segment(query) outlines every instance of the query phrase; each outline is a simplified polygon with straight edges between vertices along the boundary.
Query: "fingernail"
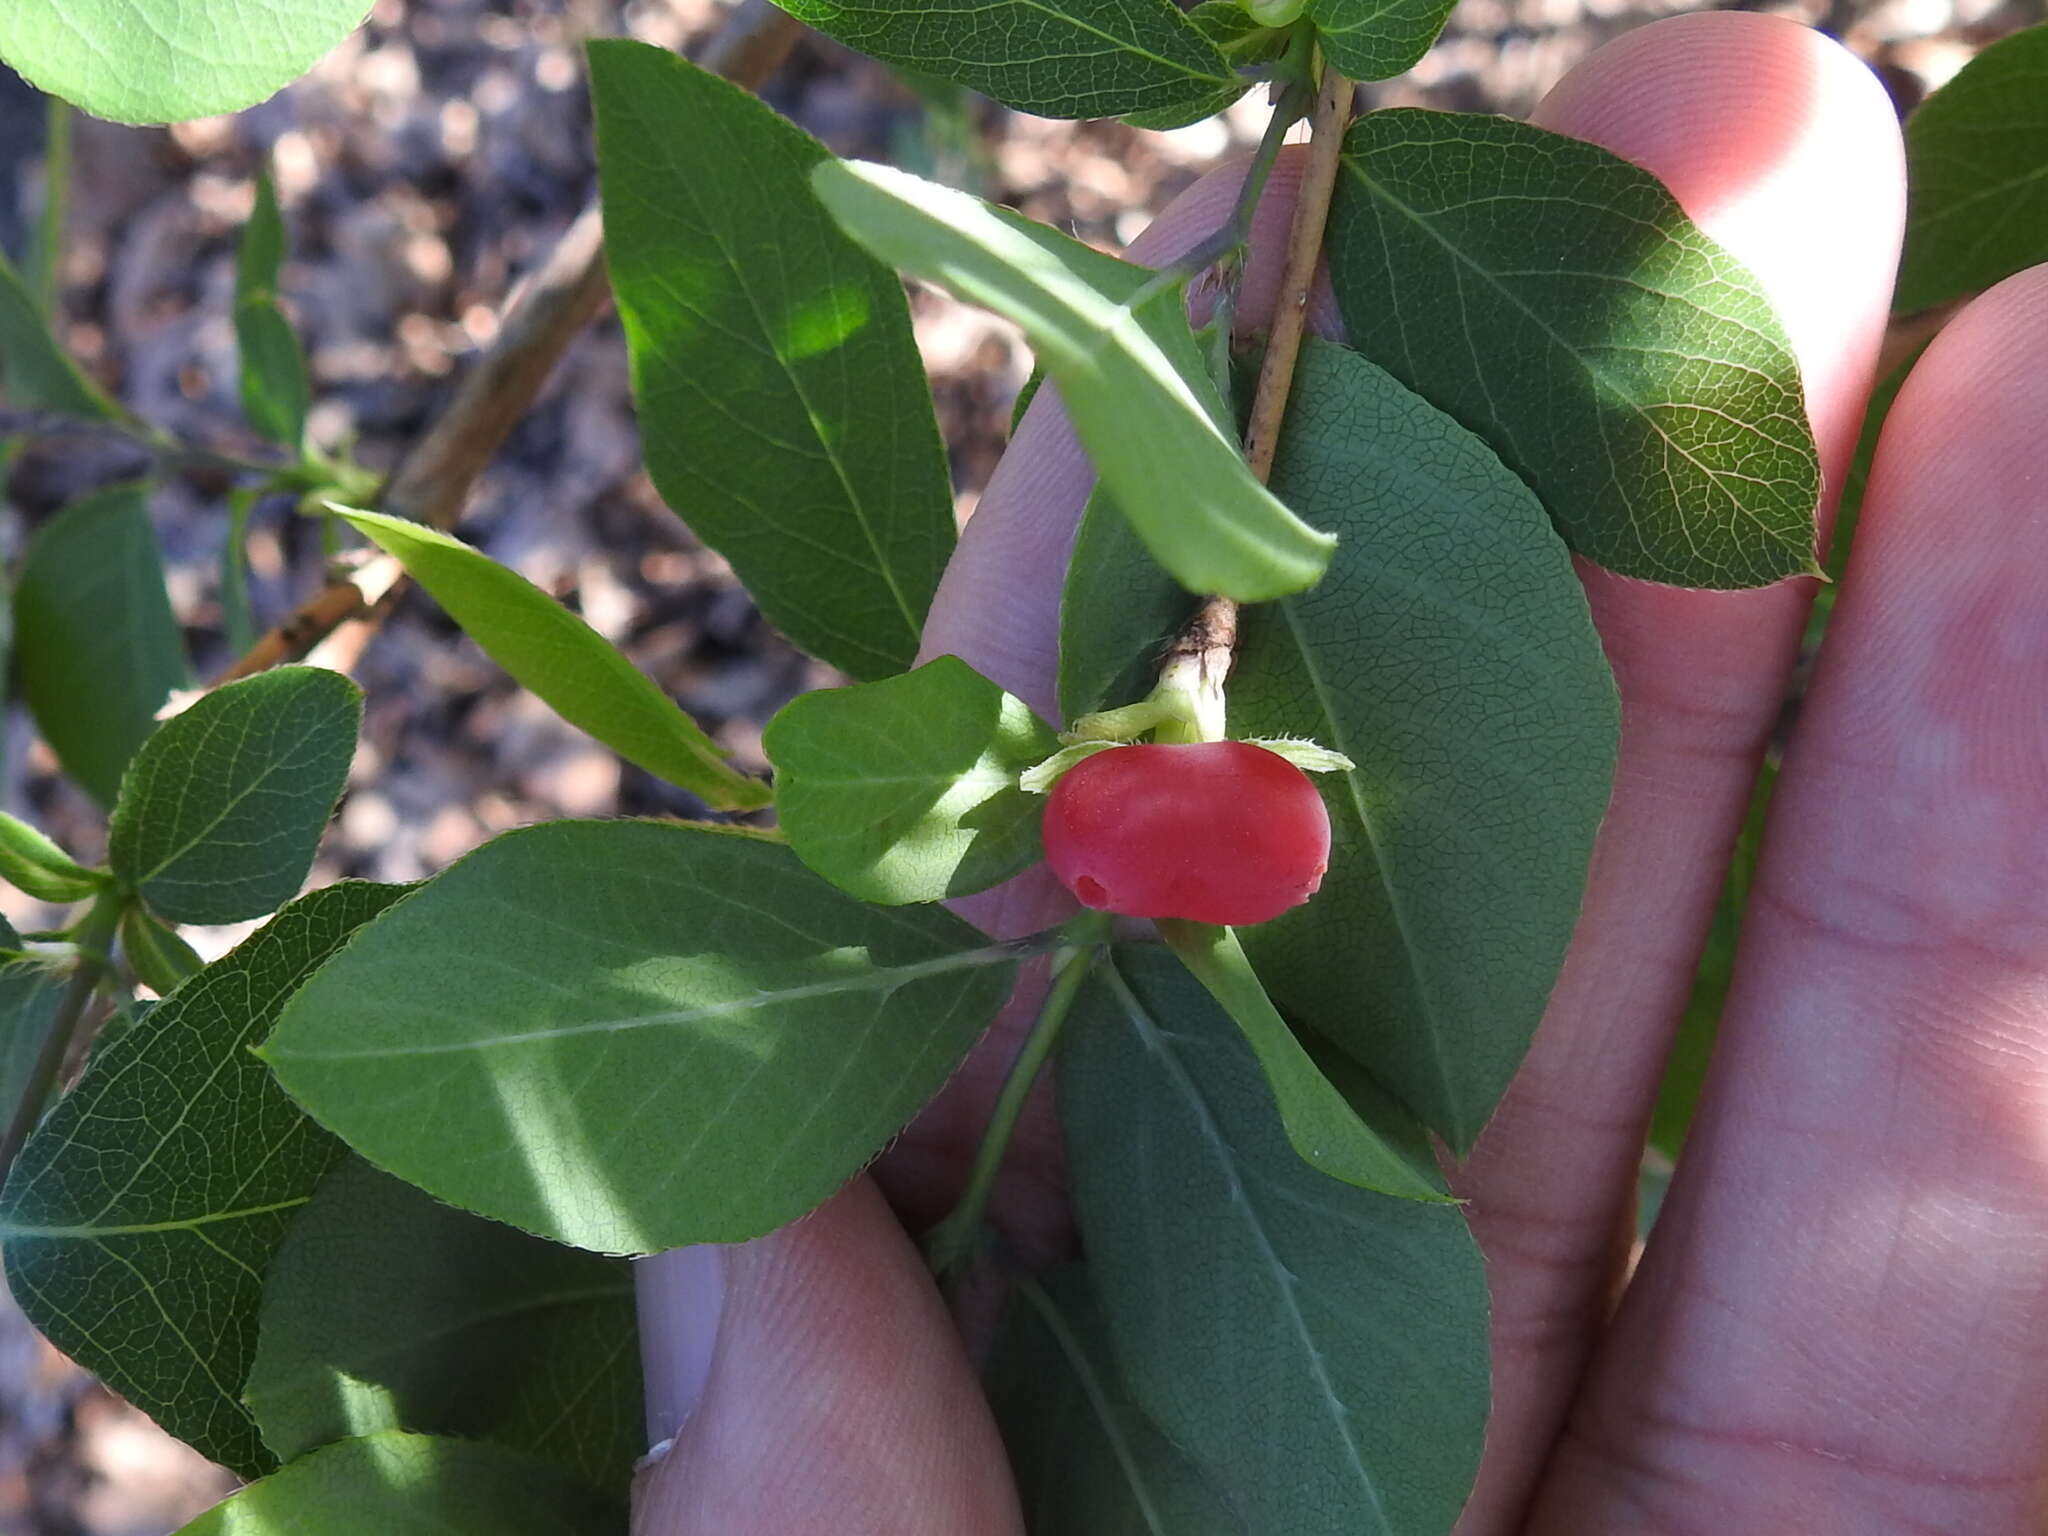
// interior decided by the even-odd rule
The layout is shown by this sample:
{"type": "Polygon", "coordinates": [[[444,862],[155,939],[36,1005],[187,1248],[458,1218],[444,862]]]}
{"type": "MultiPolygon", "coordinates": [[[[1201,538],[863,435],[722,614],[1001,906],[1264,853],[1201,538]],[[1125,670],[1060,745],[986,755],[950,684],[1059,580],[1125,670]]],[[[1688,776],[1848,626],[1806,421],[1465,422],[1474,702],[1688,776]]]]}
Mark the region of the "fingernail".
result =
{"type": "Polygon", "coordinates": [[[649,1464],[664,1454],[701,1403],[708,1382],[724,1304],[725,1284],[723,1256],[719,1247],[707,1245],[673,1250],[634,1261],[642,1357],[647,1428],[650,1445],[649,1464]]]}

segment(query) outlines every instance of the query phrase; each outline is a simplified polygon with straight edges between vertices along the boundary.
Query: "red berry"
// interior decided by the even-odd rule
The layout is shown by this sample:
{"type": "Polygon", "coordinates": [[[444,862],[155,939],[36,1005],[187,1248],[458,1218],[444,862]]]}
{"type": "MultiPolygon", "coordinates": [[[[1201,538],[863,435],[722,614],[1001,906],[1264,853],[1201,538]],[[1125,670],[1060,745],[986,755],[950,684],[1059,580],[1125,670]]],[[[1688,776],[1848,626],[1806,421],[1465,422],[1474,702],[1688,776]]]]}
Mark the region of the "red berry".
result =
{"type": "Polygon", "coordinates": [[[1086,906],[1135,917],[1177,918],[1235,927],[1265,922],[1302,903],[1317,890],[1327,866],[1331,837],[1329,816],[1320,795],[1303,770],[1274,753],[1247,742],[1136,745],[1105,750],[1085,758],[1058,780],[1049,798],[1042,834],[1047,860],[1058,878],[1086,906]]]}

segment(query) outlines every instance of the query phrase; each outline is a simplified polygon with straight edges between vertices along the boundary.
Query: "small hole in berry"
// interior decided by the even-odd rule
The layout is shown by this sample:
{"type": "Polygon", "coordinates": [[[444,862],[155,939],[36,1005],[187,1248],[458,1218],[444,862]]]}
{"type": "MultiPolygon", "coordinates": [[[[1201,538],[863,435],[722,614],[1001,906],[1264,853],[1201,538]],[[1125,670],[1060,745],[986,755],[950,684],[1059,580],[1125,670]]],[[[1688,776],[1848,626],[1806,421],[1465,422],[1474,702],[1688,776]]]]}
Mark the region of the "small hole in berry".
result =
{"type": "Polygon", "coordinates": [[[1075,882],[1073,889],[1076,896],[1088,907],[1100,910],[1108,905],[1108,893],[1106,888],[1101,882],[1090,876],[1081,876],[1075,882]]]}

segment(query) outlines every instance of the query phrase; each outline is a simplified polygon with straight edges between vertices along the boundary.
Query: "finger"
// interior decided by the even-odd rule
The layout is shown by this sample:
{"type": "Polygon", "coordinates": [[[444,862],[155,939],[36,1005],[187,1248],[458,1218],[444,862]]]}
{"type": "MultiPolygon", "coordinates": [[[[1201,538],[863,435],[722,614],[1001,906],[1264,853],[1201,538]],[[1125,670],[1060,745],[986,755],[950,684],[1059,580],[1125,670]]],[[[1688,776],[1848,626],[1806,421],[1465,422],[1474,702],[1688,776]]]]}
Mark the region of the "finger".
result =
{"type": "Polygon", "coordinates": [[[1939,1531],[2005,1536],[2041,1529],[2048,1444],[2048,664],[2048,489],[2039,448],[2048,433],[2048,267],[2005,283],[1969,307],[1931,347],[1896,400],[1869,484],[1854,558],[1778,792],[1709,1086],[1679,1174],[1542,1507],[1550,1531],[1791,1530],[1823,1536],[1939,1531]]]}
{"type": "Polygon", "coordinates": [[[1001,1443],[943,1306],[902,1230],[871,1185],[861,1179],[810,1216],[765,1238],[724,1248],[684,1250],[640,1261],[641,1309],[651,1432],[674,1443],[640,1474],[635,1490],[634,1536],[958,1536],[964,1532],[1017,1536],[1023,1529],[1001,1443]]]}
{"type": "MultiPolygon", "coordinates": [[[[1636,583],[1586,569],[1587,592],[1623,697],[1623,730],[1613,799],[1597,840],[1581,922],[1532,1051],[1458,1181],[1487,1261],[1493,1298],[1495,1401],[1487,1458],[1462,1530],[1472,1536],[1514,1528],[1612,1300],[1649,1112],[1763,746],[1774,723],[1812,591],[1804,580],[1742,594],[1693,592],[1636,583]]],[[[1893,109],[1867,69],[1820,34],[1756,14],[1715,14],[1669,20],[1631,33],[1579,66],[1537,111],[1539,124],[1603,144],[1658,174],[1697,223],[1749,265],[1783,317],[1800,364],[1826,485],[1840,485],[1853,445],[1884,321],[1903,213],[1903,163],[1893,109]]]]}

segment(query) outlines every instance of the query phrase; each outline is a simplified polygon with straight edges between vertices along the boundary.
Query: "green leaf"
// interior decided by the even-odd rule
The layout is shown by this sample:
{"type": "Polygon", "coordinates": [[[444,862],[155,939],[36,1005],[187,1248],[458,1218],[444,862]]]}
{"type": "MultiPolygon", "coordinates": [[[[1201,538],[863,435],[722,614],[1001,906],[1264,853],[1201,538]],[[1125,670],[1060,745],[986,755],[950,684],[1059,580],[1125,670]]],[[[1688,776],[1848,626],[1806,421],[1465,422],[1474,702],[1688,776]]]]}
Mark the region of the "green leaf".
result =
{"type": "Polygon", "coordinates": [[[286,233],[273,182],[266,168],[259,166],[254,181],[254,200],[250,217],[244,227],[238,252],[235,300],[238,307],[251,301],[278,295],[286,249],[286,233]]]}
{"type": "Polygon", "coordinates": [[[1393,108],[1364,116],[1348,132],[1328,236],[1329,267],[1351,345],[1481,436],[1537,491],[1572,549],[1621,574],[1685,586],[1741,589],[1813,572],[1819,470],[1795,358],[1759,284],[1738,262],[1696,229],[1656,178],[1602,148],[1504,118],[1393,108]]]}
{"type": "Polygon", "coordinates": [[[1153,130],[1169,130],[1195,123],[1230,108],[1254,83],[1236,71],[1263,62],[1284,52],[1288,31],[1263,26],[1236,0],[1204,0],[1185,16],[1223,55],[1233,76],[1227,83],[1203,86],[1178,105],[1122,114],[1131,126],[1153,130]]]}
{"type": "Polygon", "coordinates": [[[1233,930],[1177,920],[1162,920],[1158,927],[1171,948],[1239,1028],[1264,1073],[1289,1142],[1308,1165],[1343,1182],[1401,1198],[1441,1202],[1449,1199],[1425,1138],[1411,1115],[1389,1105],[1375,1121],[1364,1120],[1317,1066],[1271,1002],[1233,930]]]}
{"type": "Polygon", "coordinates": [[[0,10],[0,56],[31,83],[98,116],[132,124],[157,124],[233,112],[259,103],[306,71],[365,18],[364,0],[67,0],[61,4],[15,4],[0,10]]]}
{"type": "Polygon", "coordinates": [[[555,823],[508,833],[462,861],[368,931],[297,999],[262,1052],[293,1096],[371,1161],[465,1209],[598,1252],[639,1252],[758,1236],[814,1208],[851,1176],[941,1085],[1005,998],[1023,951],[991,941],[941,909],[875,909],[843,895],[807,871],[788,849],[754,835],[664,823],[555,823]]]}
{"type": "Polygon", "coordinates": [[[244,1396],[269,1447],[285,1462],[332,1441],[394,1428],[493,1441],[560,1465],[622,1495],[646,1442],[631,1270],[628,1261],[561,1247],[451,1208],[352,1157],[335,1169],[297,1220],[269,1269],[257,1350],[244,1396]]]}
{"type": "Polygon", "coordinates": [[[1477,1136],[1537,1027],[1575,922],[1594,834],[1607,804],[1618,726],[1616,694],[1571,561],[1536,500],[1479,440],[1352,352],[1313,340],[1305,348],[1273,483],[1309,517],[1343,535],[1330,580],[1314,592],[1244,615],[1228,700],[1232,736],[1306,736],[1353,759],[1353,772],[1317,776],[1334,826],[1330,873],[1311,902],[1241,936],[1280,1008],[1340,1043],[1461,1155],[1477,1136]]]}
{"type": "Polygon", "coordinates": [[[1140,301],[1157,274],[1101,253],[1004,209],[880,166],[827,161],[811,175],[819,196],[852,234],[891,263],[1021,325],[1062,397],[1101,478],[1157,560],[1190,590],[1260,602],[1314,584],[1328,564],[1332,540],[1302,523],[1254,478],[1223,423],[1229,419],[1186,321],[1178,282],[1140,301]]]}
{"type": "Polygon", "coordinates": [[[1895,310],[1914,311],[1974,292],[2048,258],[2048,23],[2020,31],[1986,47],[1906,121],[1909,204],[1901,269],[1894,300],[1895,310]]]}
{"type": "Polygon", "coordinates": [[[776,0],[787,12],[869,56],[967,86],[1019,111],[1055,118],[1096,118],[1180,105],[1192,95],[1235,83],[1230,63],[1170,0],[985,0],[971,7],[935,10],[928,0],[776,0]]]}
{"type": "Polygon", "coordinates": [[[424,525],[379,514],[336,509],[338,514],[399,560],[484,651],[567,720],[650,773],[696,794],[712,807],[725,810],[756,809],[771,800],[768,786],[731,768],[723,750],[646,675],[583,620],[528,581],[469,546],[424,525]]]}
{"type": "MultiPolygon", "coordinates": [[[[0,398],[18,409],[54,411],[86,419],[114,419],[123,415],[122,409],[85,375],[54,336],[49,318],[19,274],[0,251],[0,398]]],[[[0,15],[0,31],[9,23],[0,15]]]]}
{"type": "Polygon", "coordinates": [[[1058,738],[1029,708],[954,656],[942,656],[904,676],[849,688],[811,692],[789,703],[768,725],[763,744],[776,769],[777,815],[791,846],[807,865],[842,889],[866,901],[893,904],[934,901],[986,889],[1020,872],[1042,856],[1039,832],[1045,802],[1018,787],[1021,773],[1059,750],[1058,738]]]}
{"type": "Polygon", "coordinates": [[[47,903],[68,904],[89,898],[108,883],[107,874],[81,866],[39,830],[5,813],[0,813],[0,877],[25,893],[47,903]]]}
{"type": "Polygon", "coordinates": [[[1306,12],[1316,25],[1318,42],[1332,67],[1355,80],[1373,81],[1387,79],[1407,72],[1430,50],[1446,21],[1455,0],[1310,0],[1306,12]]]}
{"type": "Polygon", "coordinates": [[[387,1431],[327,1447],[274,1472],[180,1529],[174,1536],[433,1536],[614,1536],[625,1529],[626,1510],[551,1466],[498,1446],[387,1431]]]}
{"type": "Polygon", "coordinates": [[[311,386],[303,353],[289,321],[273,299],[259,298],[237,305],[234,318],[241,358],[241,399],[250,424],[263,435],[295,451],[302,442],[311,399],[311,386]]]}
{"type": "MultiPolygon", "coordinates": [[[[55,1019],[69,980],[65,972],[39,960],[11,959],[0,964],[0,1114],[11,1119],[33,1075],[33,1067],[55,1019]]],[[[12,950],[21,942],[18,933],[7,944],[12,950]]]]}
{"type": "Polygon", "coordinates": [[[255,1347],[263,1275],[291,1220],[344,1150],[295,1107],[250,1052],[293,992],[365,922],[402,893],[399,888],[347,881],[308,895],[96,1051],[78,1085],[51,1111],[25,1146],[0,1195],[0,1237],[10,1291],[29,1318],[51,1341],[182,1440],[248,1478],[275,1465],[239,1397],[255,1347]]]}
{"type": "Polygon", "coordinates": [[[15,593],[18,682],[43,737],[69,774],[103,805],[112,805],[130,757],[155,728],[155,715],[173,691],[189,682],[182,642],[164,584],[164,568],[141,486],[111,487],[70,506],[38,531],[28,550],[15,593]]]}
{"type": "Polygon", "coordinates": [[[768,620],[801,647],[861,680],[887,676],[911,666],[933,592],[955,541],[949,473],[900,282],[841,233],[812,195],[806,176],[828,151],[749,94],[659,49],[623,40],[591,45],[608,262],[630,349],[649,474],[665,500],[701,539],[726,557],[768,620]]]}
{"type": "Polygon", "coordinates": [[[1097,971],[1064,1040],[1057,1081],[1077,1216],[1117,1362],[1133,1398],[1255,1531],[1301,1536],[1435,1536],[1450,1529],[1473,1483],[1488,1409],[1487,1301],[1482,1263],[1457,1207],[1391,1199],[1323,1177],[1300,1161],[1276,1119],[1263,1073],[1235,1028],[1178,962],[1160,952],[1125,951],[1097,971]]]}
{"type": "Polygon", "coordinates": [[[362,691],[338,672],[293,665],[250,676],[210,693],[162,726],[135,755],[111,816],[109,864],[122,883],[141,892],[158,914],[179,922],[227,923],[266,915],[297,893],[311,866],[323,830],[345,782],[362,712],[362,691]]]}
{"type": "Polygon", "coordinates": [[[1132,1402],[1113,1366],[1101,1310],[1084,1267],[1076,1263],[1018,1283],[985,1372],[985,1385],[1008,1451],[1028,1531],[1093,1536],[1246,1536],[1245,1528],[1187,1460],[1132,1402]]]}
{"type": "Polygon", "coordinates": [[[1199,601],[1165,574],[1107,492],[1098,486],[1085,508],[1067,568],[1061,607],[1058,668],[1058,700],[1062,718],[1068,721],[1145,696],[1156,678],[1165,646],[1194,613],[1199,601]]]}
{"type": "Polygon", "coordinates": [[[160,922],[139,906],[132,906],[122,913],[119,930],[122,949],[137,978],[160,995],[168,995],[177,985],[203,969],[204,961],[175,930],[160,922]]]}

